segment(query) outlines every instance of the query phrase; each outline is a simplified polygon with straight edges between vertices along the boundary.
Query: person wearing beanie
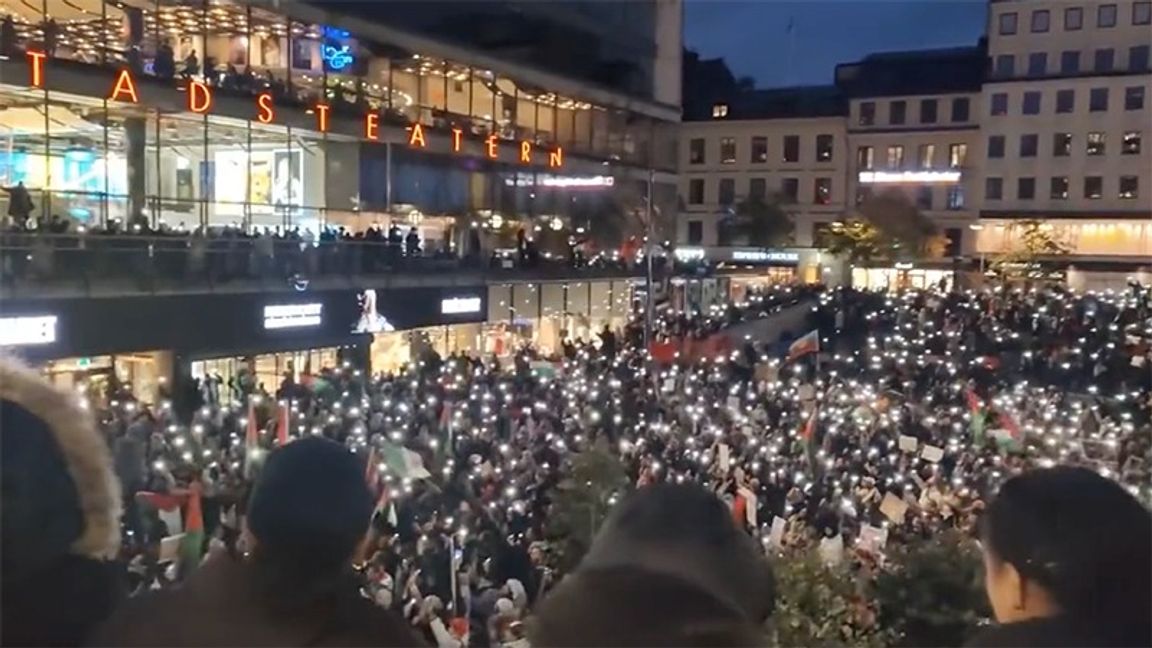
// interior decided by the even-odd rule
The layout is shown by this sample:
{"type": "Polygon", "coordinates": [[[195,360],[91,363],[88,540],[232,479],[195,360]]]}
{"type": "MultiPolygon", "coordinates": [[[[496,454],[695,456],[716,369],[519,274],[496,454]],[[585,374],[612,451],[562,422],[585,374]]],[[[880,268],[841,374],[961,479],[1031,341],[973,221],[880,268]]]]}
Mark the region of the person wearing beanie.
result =
{"type": "Polygon", "coordinates": [[[313,437],[286,444],[269,455],[254,487],[248,507],[247,530],[250,552],[244,555],[225,554],[212,556],[178,588],[151,593],[128,603],[96,634],[95,645],[138,646],[272,646],[295,645],[334,646],[417,646],[423,643],[400,618],[363,597],[351,564],[367,537],[374,502],[363,477],[363,465],[352,452],[334,441],[313,437]]]}
{"type": "Polygon", "coordinates": [[[120,490],[112,466],[110,451],[75,395],[56,389],[30,369],[8,358],[0,358],[0,476],[2,480],[0,564],[0,646],[80,646],[97,625],[107,618],[123,593],[123,584],[117,564],[111,561],[120,547],[120,490]]]}

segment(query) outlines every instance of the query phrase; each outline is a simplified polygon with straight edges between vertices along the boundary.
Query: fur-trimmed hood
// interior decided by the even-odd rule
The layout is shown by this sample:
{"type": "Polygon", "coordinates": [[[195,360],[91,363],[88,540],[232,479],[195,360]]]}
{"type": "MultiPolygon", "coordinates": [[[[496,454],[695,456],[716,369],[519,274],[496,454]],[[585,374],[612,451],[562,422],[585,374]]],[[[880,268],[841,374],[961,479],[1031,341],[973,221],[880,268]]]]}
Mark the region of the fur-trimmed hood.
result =
{"type": "MultiPolygon", "coordinates": [[[[84,529],[71,545],[71,554],[87,558],[106,559],[116,557],[120,544],[121,489],[112,467],[110,450],[97,430],[91,413],[84,408],[76,395],[54,387],[30,368],[9,357],[0,357],[0,400],[16,404],[41,421],[51,434],[75,488],[84,529]]],[[[14,434],[0,426],[0,435],[14,434]]]]}

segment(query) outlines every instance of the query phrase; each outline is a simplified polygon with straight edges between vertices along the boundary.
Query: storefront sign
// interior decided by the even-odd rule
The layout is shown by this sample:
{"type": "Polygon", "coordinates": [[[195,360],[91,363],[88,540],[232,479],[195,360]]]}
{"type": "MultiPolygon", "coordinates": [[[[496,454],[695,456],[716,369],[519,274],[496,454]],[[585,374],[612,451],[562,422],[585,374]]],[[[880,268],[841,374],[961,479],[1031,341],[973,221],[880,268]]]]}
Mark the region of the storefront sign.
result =
{"type": "Polygon", "coordinates": [[[441,314],[458,314],[479,313],[483,302],[479,296],[473,297],[454,297],[441,300],[441,314]]]}
{"type": "MultiPolygon", "coordinates": [[[[112,101],[140,104],[140,96],[136,79],[128,68],[118,70],[108,97],[112,101]]],[[[190,80],[184,88],[187,98],[187,106],[190,112],[208,114],[214,106],[212,87],[200,81],[190,80]]],[[[43,88],[45,83],[45,61],[47,56],[44,52],[27,51],[31,87],[43,88]]],[[[355,58],[344,48],[329,45],[324,48],[325,63],[330,69],[337,70],[351,66],[355,58]]],[[[271,95],[267,92],[254,97],[256,119],[261,123],[272,123],[276,116],[271,95]]],[[[307,112],[315,115],[317,131],[329,132],[330,105],[316,102],[307,112]]],[[[512,143],[518,152],[517,161],[522,164],[533,164],[537,150],[535,142],[528,140],[512,143]]],[[[422,149],[427,146],[424,127],[417,122],[407,127],[409,147],[422,149]]],[[[379,135],[380,113],[369,112],[364,114],[364,137],[369,140],[377,140],[379,135]]],[[[502,140],[493,134],[482,139],[482,147],[487,157],[494,159],[499,157],[502,140]]],[[[563,148],[556,146],[545,150],[548,168],[559,168],[563,167],[563,148]]],[[[464,133],[462,129],[452,128],[452,150],[459,154],[464,133]]]]}
{"type": "Polygon", "coordinates": [[[6,317],[0,318],[0,346],[16,346],[50,344],[56,341],[56,330],[58,317],[54,316],[28,316],[24,317],[6,317]]]}
{"type": "Polygon", "coordinates": [[[952,183],[959,182],[961,178],[961,172],[957,170],[947,170],[943,171],[861,171],[858,175],[858,181],[862,184],[886,184],[909,183],[952,183]]]}
{"type": "Polygon", "coordinates": [[[790,264],[799,262],[799,253],[795,252],[762,250],[734,250],[731,254],[731,260],[735,262],[770,263],[786,263],[790,264]]]}
{"type": "Polygon", "coordinates": [[[265,330],[319,326],[322,322],[323,303],[309,303],[305,304],[270,305],[263,308],[265,330]]]}
{"type": "Polygon", "coordinates": [[[695,261],[699,261],[704,259],[706,255],[704,248],[698,247],[677,247],[674,251],[674,256],[677,260],[682,262],[695,261]]]}
{"type": "Polygon", "coordinates": [[[613,187],[616,179],[612,176],[595,176],[581,177],[577,176],[573,177],[555,176],[548,175],[536,177],[525,175],[519,175],[514,179],[508,177],[505,181],[506,186],[528,187],[533,186],[563,188],[596,188],[613,187]]]}

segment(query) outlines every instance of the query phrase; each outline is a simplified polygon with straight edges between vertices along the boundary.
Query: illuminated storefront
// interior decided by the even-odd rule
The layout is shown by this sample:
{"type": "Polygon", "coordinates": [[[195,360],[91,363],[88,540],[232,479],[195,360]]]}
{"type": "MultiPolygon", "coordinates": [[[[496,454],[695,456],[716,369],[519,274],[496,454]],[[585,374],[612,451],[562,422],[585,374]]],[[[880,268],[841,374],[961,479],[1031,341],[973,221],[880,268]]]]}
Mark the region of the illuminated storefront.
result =
{"type": "Polygon", "coordinates": [[[625,327],[633,311],[634,279],[615,280],[527,283],[493,285],[488,287],[487,320],[479,339],[484,353],[506,356],[529,344],[546,353],[559,353],[564,339],[598,342],[598,336],[606,326],[617,331],[625,327]]]}

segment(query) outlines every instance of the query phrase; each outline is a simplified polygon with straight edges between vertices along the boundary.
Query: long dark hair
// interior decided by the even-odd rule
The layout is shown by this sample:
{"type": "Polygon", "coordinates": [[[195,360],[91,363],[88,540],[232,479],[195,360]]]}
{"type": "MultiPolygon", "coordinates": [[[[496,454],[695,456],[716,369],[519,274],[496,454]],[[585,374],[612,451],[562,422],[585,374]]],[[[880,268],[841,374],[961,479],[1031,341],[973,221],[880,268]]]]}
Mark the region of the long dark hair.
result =
{"type": "Polygon", "coordinates": [[[1082,624],[1112,644],[1152,646],[1152,516],[1144,506],[1118,484],[1086,468],[1060,467],[1026,472],[1007,481],[990,504],[983,521],[983,538],[993,556],[1014,566],[1022,577],[1044,587],[1071,623],[1082,624]]]}

